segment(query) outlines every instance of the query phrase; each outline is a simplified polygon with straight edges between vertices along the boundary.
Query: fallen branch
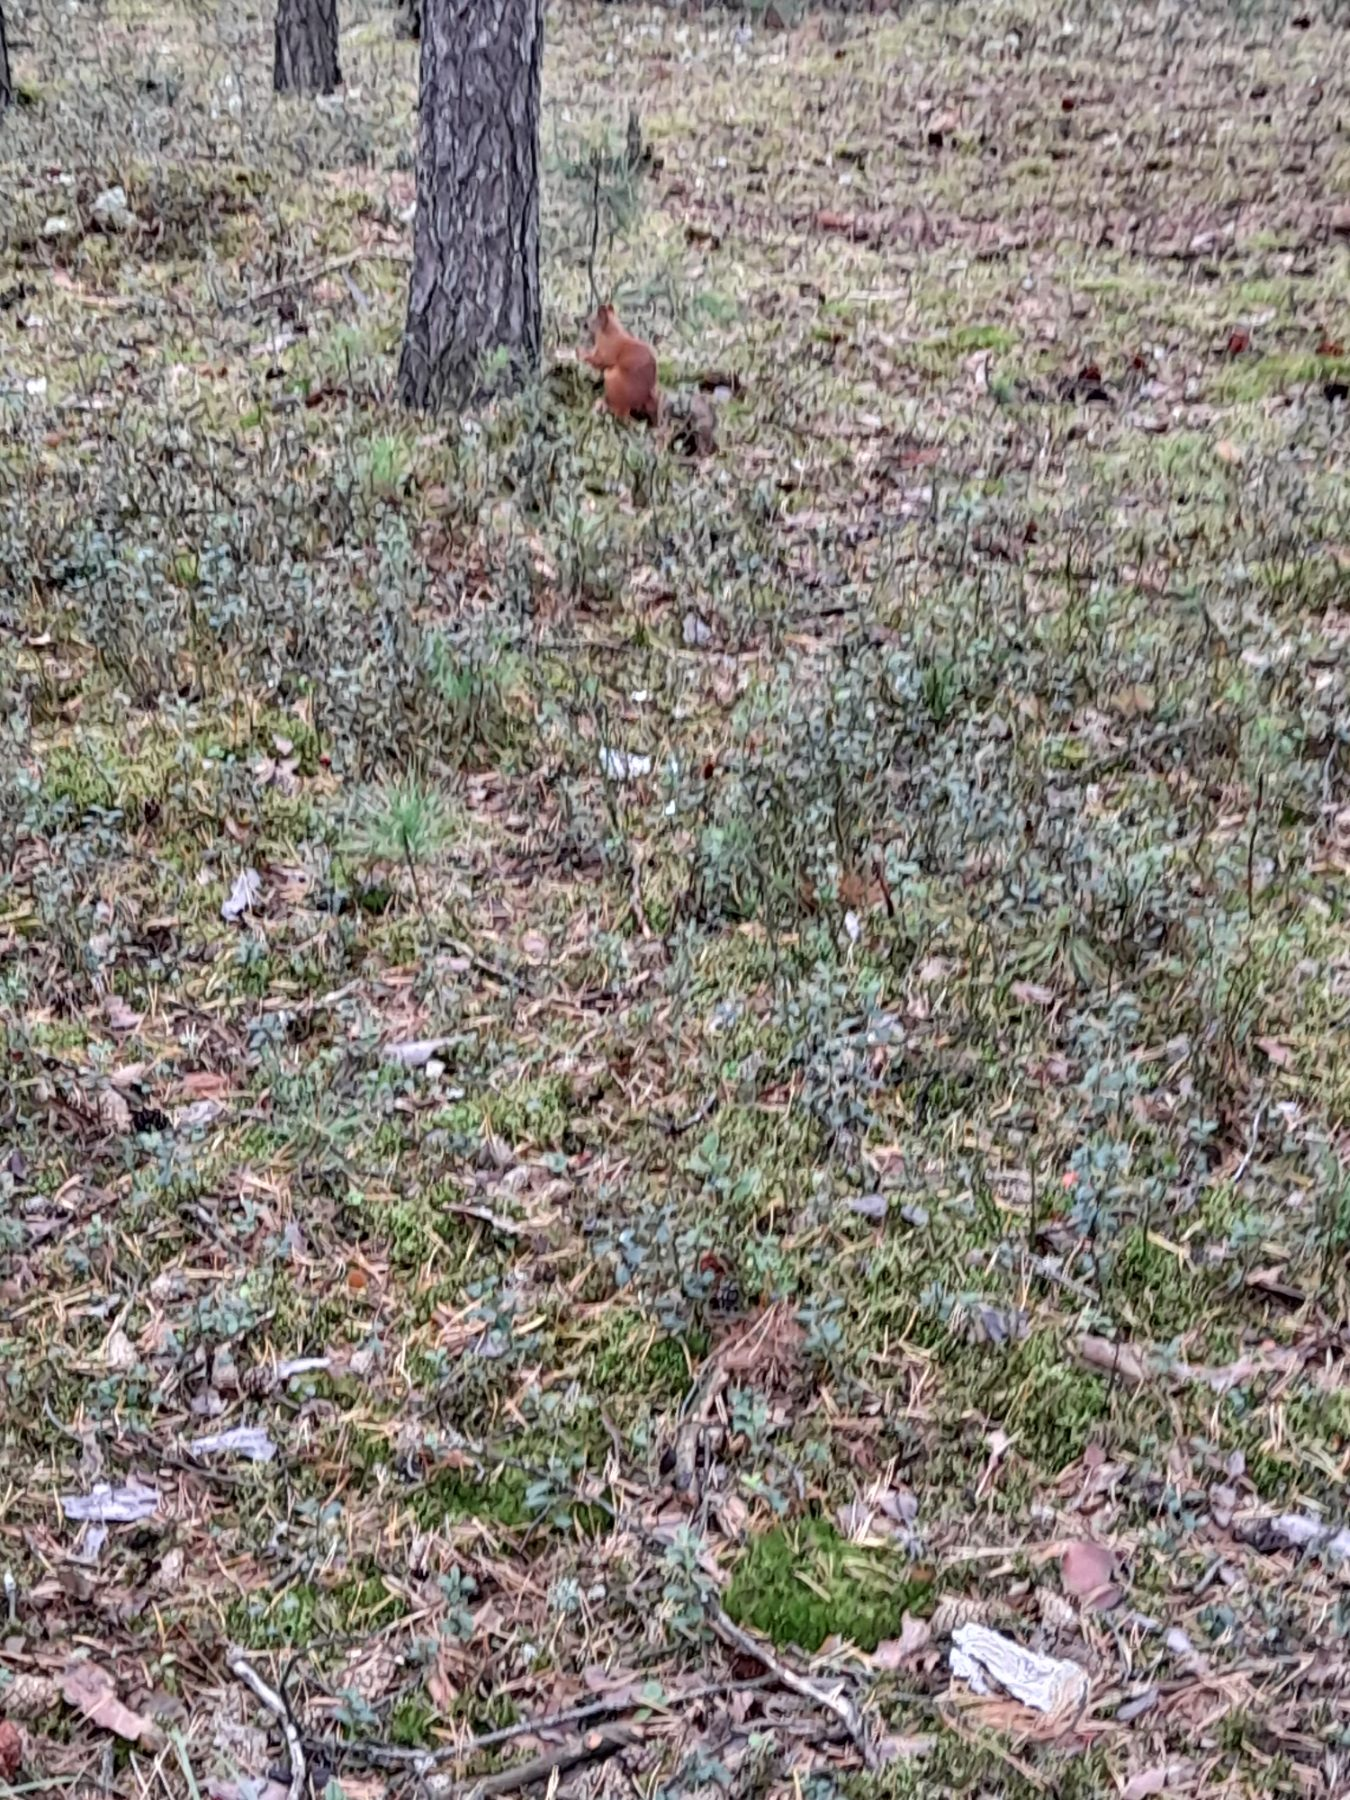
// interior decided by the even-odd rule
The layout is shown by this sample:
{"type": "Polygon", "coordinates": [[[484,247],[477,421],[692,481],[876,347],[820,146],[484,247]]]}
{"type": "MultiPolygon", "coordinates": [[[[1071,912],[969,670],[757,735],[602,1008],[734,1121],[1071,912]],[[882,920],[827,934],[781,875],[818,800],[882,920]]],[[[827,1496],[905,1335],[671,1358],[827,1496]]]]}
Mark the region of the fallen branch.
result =
{"type": "Polygon", "coordinates": [[[306,1783],[307,1763],[301,1734],[283,1695],[269,1687],[238,1651],[231,1651],[227,1656],[227,1667],[280,1722],[286,1739],[290,1766],[288,1800],[302,1800],[306,1783]]]}
{"type": "Polygon", "coordinates": [[[426,1782],[426,1792],[436,1800],[486,1800],[490,1797],[511,1794],[577,1768],[610,1758],[636,1741],[638,1734],[630,1727],[618,1725],[522,1763],[475,1780],[456,1782],[447,1777],[436,1777],[426,1782]]]}
{"type": "Polygon", "coordinates": [[[365,248],[354,251],[318,267],[286,278],[228,305],[223,309],[228,313],[244,312],[282,294],[304,287],[310,286],[328,276],[365,261],[383,261],[411,264],[411,257],[407,251],[390,248],[365,248]]]}
{"type": "MultiPolygon", "coordinates": [[[[844,1682],[832,1686],[805,1676],[784,1662],[770,1648],[736,1625],[711,1595],[703,1601],[703,1614],[715,1636],[729,1647],[759,1663],[779,1684],[837,1718],[868,1768],[878,1767],[881,1759],[875,1742],[858,1708],[844,1690],[844,1682]]],[[[583,1502],[598,1509],[621,1529],[632,1530],[650,1552],[664,1558],[668,1544],[598,1494],[586,1494],[583,1502]]],[[[484,1444],[461,1437],[463,1447],[482,1461],[520,1470],[537,1478],[539,1471],[484,1444]]],[[[471,1796],[507,1792],[542,1777],[531,1775],[507,1788],[492,1788],[474,1782],[458,1788],[450,1784],[437,1788],[442,1800],[466,1800],[471,1796]]],[[[546,1775],[554,1768],[576,1766],[539,1760],[546,1775]]],[[[460,1758],[468,1751],[455,1751],[451,1755],[460,1758]]],[[[641,1701],[632,1702],[632,1710],[639,1710],[641,1701]]],[[[518,1773],[506,1770],[502,1776],[518,1773]]],[[[525,1730],[542,1728],[537,1724],[525,1730]]]]}
{"type": "Polygon", "coordinates": [[[708,1603],[704,1612],[715,1634],[733,1649],[756,1660],[771,1673],[780,1684],[834,1715],[841,1723],[861,1755],[867,1768],[879,1766],[877,1749],[858,1709],[843,1691],[842,1686],[832,1687],[803,1675],[778,1659],[770,1649],[734,1623],[719,1605],[708,1603]]]}
{"type": "Polygon", "coordinates": [[[481,1753],[525,1736],[541,1736],[564,1728],[638,1712],[662,1713],[706,1699],[741,1692],[762,1691],[768,1683],[765,1677],[747,1680],[706,1682],[679,1693],[663,1694],[660,1699],[626,1694],[617,1694],[478,1734],[461,1743],[429,1751],[368,1740],[344,1740],[307,1734],[305,1743],[312,1752],[330,1762],[343,1759],[368,1767],[406,1768],[421,1776],[448,1765],[466,1763],[481,1753]]]}
{"type": "Polygon", "coordinates": [[[1253,1160],[1258,1145],[1263,1124],[1266,1107],[1266,1099],[1262,1098],[1255,1111],[1249,1130],[1247,1143],[1242,1156],[1229,1181],[1230,1187],[1235,1191],[1239,1188],[1253,1160]]]}
{"type": "MultiPolygon", "coordinates": [[[[804,1676],[779,1659],[773,1651],[736,1625],[711,1595],[704,1598],[703,1612],[714,1634],[730,1647],[755,1660],[771,1674],[779,1684],[837,1717],[868,1768],[879,1767],[879,1753],[859,1710],[840,1685],[833,1687],[804,1676]]],[[[664,1542],[599,1495],[586,1496],[586,1503],[597,1507],[620,1528],[633,1530],[649,1550],[663,1557],[667,1548],[664,1542]]],[[[477,1454],[491,1460],[493,1454],[486,1446],[475,1446],[477,1454]]],[[[509,1458],[499,1456],[495,1458],[508,1466],[526,1468],[509,1458]]]]}
{"type": "Polygon", "coordinates": [[[706,392],[727,389],[734,396],[740,396],[744,391],[744,384],[740,375],[736,372],[723,369],[706,369],[698,372],[693,376],[694,383],[701,390],[706,392]]]}
{"type": "Polygon", "coordinates": [[[653,1114],[653,1123],[670,1137],[682,1136],[702,1123],[716,1111],[722,1098],[719,1092],[714,1091],[696,1109],[693,1113],[682,1119],[672,1120],[653,1114]]]}
{"type": "Polygon", "coordinates": [[[1127,1388],[1136,1389],[1155,1381],[1174,1389],[1203,1385],[1220,1394],[1262,1377],[1286,1378],[1302,1370],[1321,1347],[1316,1339],[1310,1345],[1259,1347],[1230,1364],[1215,1366],[1185,1363],[1150,1346],[1110,1340],[1084,1333],[1074,1347],[1075,1359],[1088,1370],[1103,1373],[1127,1388]]]}
{"type": "Polygon", "coordinates": [[[586,268],[592,310],[599,308],[600,296],[596,280],[595,267],[601,212],[601,184],[602,162],[600,150],[596,149],[592,154],[591,228],[586,268]]]}

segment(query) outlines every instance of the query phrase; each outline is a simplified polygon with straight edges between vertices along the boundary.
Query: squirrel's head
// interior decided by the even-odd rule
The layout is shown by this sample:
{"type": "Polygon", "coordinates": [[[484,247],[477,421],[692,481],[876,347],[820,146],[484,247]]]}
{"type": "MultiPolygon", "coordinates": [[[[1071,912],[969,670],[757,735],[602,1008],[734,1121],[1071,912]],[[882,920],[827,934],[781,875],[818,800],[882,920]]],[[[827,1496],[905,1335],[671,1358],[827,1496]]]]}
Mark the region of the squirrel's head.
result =
{"type": "Polygon", "coordinates": [[[594,330],[599,334],[613,329],[618,324],[613,306],[607,302],[597,306],[593,321],[594,330]]]}

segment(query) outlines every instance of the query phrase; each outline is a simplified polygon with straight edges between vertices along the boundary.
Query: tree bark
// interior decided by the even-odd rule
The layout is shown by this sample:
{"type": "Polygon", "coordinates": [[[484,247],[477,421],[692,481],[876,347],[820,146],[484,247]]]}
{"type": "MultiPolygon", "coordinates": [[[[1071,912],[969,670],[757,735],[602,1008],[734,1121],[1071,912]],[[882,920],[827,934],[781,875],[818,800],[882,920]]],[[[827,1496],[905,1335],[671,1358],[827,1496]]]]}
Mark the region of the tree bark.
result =
{"type": "Polygon", "coordinates": [[[0,113],[12,103],[13,95],[12,83],[3,10],[0,5],[0,113]]]}
{"type": "Polygon", "coordinates": [[[330,94],[343,84],[338,59],[338,28],[336,0],[277,0],[274,47],[274,88],[277,93],[330,94]]]}
{"type": "Polygon", "coordinates": [[[398,388],[405,405],[421,409],[463,404],[506,376],[516,381],[539,363],[541,345],[539,136],[543,0],[421,0],[420,117],[413,266],[398,388]]]}

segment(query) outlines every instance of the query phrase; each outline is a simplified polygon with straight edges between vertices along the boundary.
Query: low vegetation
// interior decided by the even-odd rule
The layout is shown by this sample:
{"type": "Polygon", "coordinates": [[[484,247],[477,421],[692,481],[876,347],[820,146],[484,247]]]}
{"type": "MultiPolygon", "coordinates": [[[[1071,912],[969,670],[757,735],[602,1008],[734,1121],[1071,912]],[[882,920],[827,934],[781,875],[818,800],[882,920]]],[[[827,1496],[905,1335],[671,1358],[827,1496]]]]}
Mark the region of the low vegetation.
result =
{"type": "MultiPolygon", "coordinates": [[[[532,387],[461,420],[408,417],[391,400],[407,285],[416,55],[380,4],[343,4],[342,96],[279,102],[259,8],[109,0],[71,13],[6,7],[18,100],[0,123],[0,1110],[1,1717],[23,1732],[14,1790],[253,1794],[286,1759],[279,1726],[230,1673],[231,1646],[267,1673],[307,1735],[314,1793],[414,1793],[413,1753],[605,1698],[647,1708],[626,1766],[645,1791],[1061,1794],[1336,1794],[1350,1781],[1344,1560],[1350,967],[1349,61],[1333,9],[920,5],[902,17],[554,4],[545,74],[546,369],[532,387]],[[663,390],[716,408],[711,455],[614,423],[576,362],[592,264],[625,321],[658,348],[663,390]],[[1089,1705],[1070,1721],[971,1696],[948,1670],[951,1631],[972,1619],[1090,1671],[1089,1705]],[[865,1773],[837,1719],[712,1635],[717,1610],[826,1685],[845,1678],[885,1754],[865,1773]],[[116,1736],[70,1659],[104,1668],[138,1727],[116,1736]],[[1112,1594],[1074,1577],[1084,1542],[1113,1551],[1112,1594]],[[115,1516],[79,1522],[105,1483],[115,1516]]],[[[472,1773],[531,1744],[480,1745],[472,1773]]]]}

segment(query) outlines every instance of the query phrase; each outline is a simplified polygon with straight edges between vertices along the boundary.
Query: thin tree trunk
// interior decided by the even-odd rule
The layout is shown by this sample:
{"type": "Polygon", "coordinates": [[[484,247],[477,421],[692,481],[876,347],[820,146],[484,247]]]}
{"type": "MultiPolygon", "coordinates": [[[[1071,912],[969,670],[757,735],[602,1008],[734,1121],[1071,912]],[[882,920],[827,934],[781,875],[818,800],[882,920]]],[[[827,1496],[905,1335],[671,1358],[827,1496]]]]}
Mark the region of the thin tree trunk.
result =
{"type": "Polygon", "coordinates": [[[343,83],[338,60],[338,28],[336,0],[277,0],[275,24],[274,88],[277,93],[331,94],[343,83]]]}
{"type": "Polygon", "coordinates": [[[539,135],[543,0],[422,0],[420,115],[413,267],[398,388],[406,405],[424,409],[464,403],[485,387],[484,375],[519,377],[539,363],[541,336],[539,188],[539,135]]]}
{"type": "Polygon", "coordinates": [[[13,99],[12,83],[3,10],[0,5],[0,112],[8,107],[13,99]]]}

